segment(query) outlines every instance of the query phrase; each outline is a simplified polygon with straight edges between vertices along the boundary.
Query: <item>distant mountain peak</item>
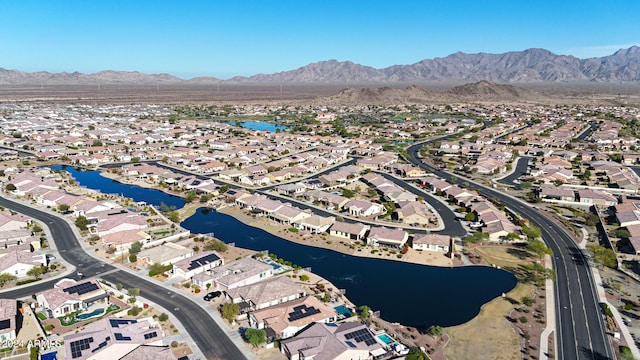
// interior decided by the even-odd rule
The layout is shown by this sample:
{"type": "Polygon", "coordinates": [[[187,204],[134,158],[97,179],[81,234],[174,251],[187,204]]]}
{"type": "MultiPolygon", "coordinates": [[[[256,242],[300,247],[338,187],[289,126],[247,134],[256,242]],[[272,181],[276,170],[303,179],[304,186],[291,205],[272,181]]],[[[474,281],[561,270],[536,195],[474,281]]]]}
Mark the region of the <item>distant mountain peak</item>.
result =
{"type": "MultiPolygon", "coordinates": [[[[485,80],[502,83],[558,82],[583,81],[606,82],[640,82],[640,47],[634,45],[626,49],[621,49],[609,56],[586,59],[581,59],[568,55],[558,55],[546,49],[534,48],[497,54],[484,53],[470,54],[459,51],[443,58],[425,59],[413,64],[391,66],[379,69],[349,61],[341,61],[334,59],[320,61],[292,70],[269,74],[259,74],[248,77],[236,76],[225,82],[288,82],[311,83],[351,83],[365,82],[388,83],[410,83],[430,81],[478,81],[485,80]]],[[[106,84],[153,84],[162,83],[211,84],[220,83],[220,79],[208,77],[200,77],[189,80],[184,80],[169,74],[146,74],[135,71],[126,71],[104,70],[93,74],[73,73],[51,73],[44,71],[30,73],[0,68],[0,85],[40,84],[57,85],[106,84]]]]}

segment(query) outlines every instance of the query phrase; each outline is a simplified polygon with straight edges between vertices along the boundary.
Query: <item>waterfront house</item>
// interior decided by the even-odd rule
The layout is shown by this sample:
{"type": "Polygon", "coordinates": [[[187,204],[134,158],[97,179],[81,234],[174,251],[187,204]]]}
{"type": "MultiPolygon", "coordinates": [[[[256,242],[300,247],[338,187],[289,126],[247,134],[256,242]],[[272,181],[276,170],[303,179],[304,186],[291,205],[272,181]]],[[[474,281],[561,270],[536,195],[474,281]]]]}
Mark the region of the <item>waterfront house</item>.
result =
{"type": "Polygon", "coordinates": [[[364,239],[366,232],[369,231],[370,227],[369,225],[365,225],[361,223],[351,223],[336,221],[331,227],[329,231],[329,235],[351,240],[355,240],[359,241],[364,239]]]}
{"type": "Polygon", "coordinates": [[[243,304],[241,308],[246,309],[245,312],[249,310],[258,310],[262,309],[306,296],[306,292],[302,287],[286,276],[279,276],[260,281],[250,284],[225,290],[225,296],[234,303],[243,304]]]}
{"type": "Polygon", "coordinates": [[[337,317],[336,311],[330,308],[324,304],[314,296],[306,296],[301,298],[276,305],[249,313],[248,320],[251,327],[259,329],[265,329],[268,338],[273,339],[285,339],[290,337],[310,324],[317,322],[324,323],[331,323],[336,321],[337,317]]]}
{"type": "Polygon", "coordinates": [[[173,273],[174,277],[179,277],[183,279],[189,280],[195,275],[206,271],[224,264],[224,258],[215,251],[204,251],[204,252],[182,259],[173,264],[173,273]]]}
{"type": "Polygon", "coordinates": [[[290,224],[296,221],[312,216],[311,210],[302,210],[292,206],[286,204],[270,214],[269,218],[280,223],[285,224],[290,224]]]}
{"type": "Polygon", "coordinates": [[[249,257],[245,257],[198,274],[194,275],[191,279],[192,283],[204,289],[209,283],[214,288],[225,290],[247,285],[272,277],[274,268],[270,265],[249,257]]]}
{"type": "Polygon", "coordinates": [[[370,359],[378,358],[386,353],[381,344],[375,340],[374,336],[366,325],[354,322],[346,322],[338,325],[322,323],[314,323],[291,338],[280,341],[281,351],[290,360],[312,359],[317,360],[370,359]]]}
{"type": "Polygon", "coordinates": [[[401,247],[407,242],[408,238],[408,233],[402,229],[396,228],[376,227],[372,227],[367,237],[367,244],[375,246],[380,245],[392,246],[397,247],[401,247]]]}
{"type": "Polygon", "coordinates": [[[449,236],[437,234],[422,234],[418,235],[414,235],[412,242],[412,248],[418,250],[436,251],[445,253],[449,252],[449,250],[451,239],[449,236]]]}
{"type": "Polygon", "coordinates": [[[298,229],[310,232],[310,233],[315,234],[326,232],[329,228],[335,221],[335,217],[331,216],[329,217],[325,217],[315,214],[304,218],[293,222],[293,226],[298,229]]]}

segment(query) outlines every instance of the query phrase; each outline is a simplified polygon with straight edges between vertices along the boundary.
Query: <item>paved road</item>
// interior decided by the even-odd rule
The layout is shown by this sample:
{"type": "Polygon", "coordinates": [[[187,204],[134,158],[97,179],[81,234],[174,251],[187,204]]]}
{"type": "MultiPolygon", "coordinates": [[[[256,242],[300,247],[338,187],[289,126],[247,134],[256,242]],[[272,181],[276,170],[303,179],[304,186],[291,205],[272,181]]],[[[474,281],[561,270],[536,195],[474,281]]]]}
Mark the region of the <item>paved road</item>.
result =
{"type": "MultiPolygon", "coordinates": [[[[102,262],[85,253],[69,224],[62,219],[52,214],[0,197],[0,205],[36,219],[46,224],[49,228],[61,257],[88,277],[100,277],[110,282],[123,284],[125,288],[140,288],[140,296],[167,309],[187,328],[190,335],[207,359],[245,359],[242,353],[215,322],[207,311],[189,299],[163,287],[102,262]]],[[[1,297],[14,298],[21,298],[52,287],[57,280],[52,280],[47,282],[2,293],[1,297]]]]}
{"type": "MultiPolygon", "coordinates": [[[[555,290],[557,345],[558,350],[557,359],[613,359],[614,357],[606,332],[593,280],[587,259],[581,250],[569,235],[557,224],[549,219],[540,212],[523,202],[480,184],[474,183],[481,195],[487,198],[496,199],[525,218],[541,228],[544,241],[554,251],[553,264],[556,273],[555,290]]],[[[448,179],[452,175],[421,162],[417,155],[422,144],[416,144],[407,149],[413,164],[430,171],[436,175],[448,179]]],[[[462,179],[459,175],[455,175],[459,183],[470,180],[462,179]]]]}
{"type": "Polygon", "coordinates": [[[527,174],[527,170],[531,157],[522,156],[517,160],[516,166],[512,174],[498,180],[497,182],[504,185],[517,187],[515,186],[519,185],[513,181],[516,180],[522,176],[527,174]]]}

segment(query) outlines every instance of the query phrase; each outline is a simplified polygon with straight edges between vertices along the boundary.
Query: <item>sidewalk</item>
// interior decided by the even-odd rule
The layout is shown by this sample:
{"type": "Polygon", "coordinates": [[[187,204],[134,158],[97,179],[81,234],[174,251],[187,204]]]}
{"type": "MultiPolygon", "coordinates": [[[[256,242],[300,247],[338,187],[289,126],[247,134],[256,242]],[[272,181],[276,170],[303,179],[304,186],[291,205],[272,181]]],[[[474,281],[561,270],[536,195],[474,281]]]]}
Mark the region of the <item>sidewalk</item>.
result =
{"type": "MultiPolygon", "coordinates": [[[[597,268],[593,266],[590,266],[594,282],[595,283],[598,296],[600,302],[606,304],[611,311],[616,322],[619,327],[621,333],[630,349],[632,354],[635,359],[640,359],[640,352],[634,341],[628,328],[624,322],[617,308],[608,302],[600,274],[597,268]]],[[[579,246],[582,249],[586,249],[588,234],[586,230],[582,227],[583,239],[579,246]]]]}
{"type": "MultiPolygon", "coordinates": [[[[540,352],[539,359],[551,359],[549,352],[549,337],[552,332],[554,333],[553,344],[554,345],[553,354],[557,354],[557,338],[556,325],[555,302],[555,294],[554,281],[551,279],[546,279],[545,284],[546,310],[546,316],[547,324],[540,337],[540,352]]],[[[551,259],[551,255],[545,255],[545,264],[547,269],[552,269],[551,259]]]]}

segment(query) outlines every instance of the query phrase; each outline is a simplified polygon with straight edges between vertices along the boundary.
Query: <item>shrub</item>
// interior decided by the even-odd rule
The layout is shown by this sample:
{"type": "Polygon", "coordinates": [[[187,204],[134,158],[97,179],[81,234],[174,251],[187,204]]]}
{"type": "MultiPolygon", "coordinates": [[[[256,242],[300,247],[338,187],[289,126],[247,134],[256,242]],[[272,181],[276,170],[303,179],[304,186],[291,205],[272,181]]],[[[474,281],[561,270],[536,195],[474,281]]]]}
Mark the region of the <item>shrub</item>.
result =
{"type": "Polygon", "coordinates": [[[523,323],[527,323],[528,321],[527,317],[523,316],[522,315],[519,319],[520,322],[523,323]]]}
{"type": "Polygon", "coordinates": [[[45,326],[44,325],[44,330],[48,332],[51,331],[54,327],[54,326],[50,324],[45,326]]]}
{"type": "Polygon", "coordinates": [[[161,313],[158,317],[159,322],[160,321],[163,322],[167,320],[168,320],[169,316],[165,313],[161,313]]]}
{"type": "Polygon", "coordinates": [[[135,306],[128,310],[127,314],[131,316],[137,316],[141,311],[141,309],[136,306],[135,306]]]}

